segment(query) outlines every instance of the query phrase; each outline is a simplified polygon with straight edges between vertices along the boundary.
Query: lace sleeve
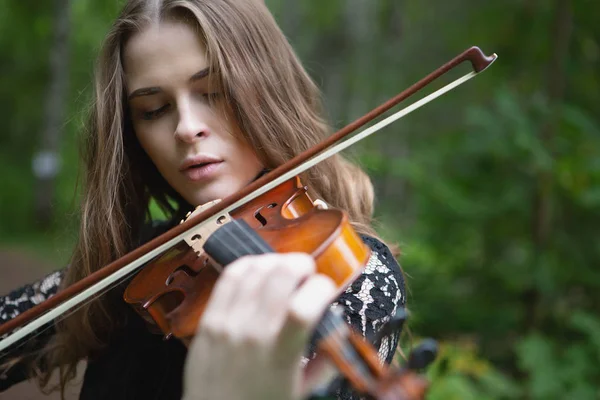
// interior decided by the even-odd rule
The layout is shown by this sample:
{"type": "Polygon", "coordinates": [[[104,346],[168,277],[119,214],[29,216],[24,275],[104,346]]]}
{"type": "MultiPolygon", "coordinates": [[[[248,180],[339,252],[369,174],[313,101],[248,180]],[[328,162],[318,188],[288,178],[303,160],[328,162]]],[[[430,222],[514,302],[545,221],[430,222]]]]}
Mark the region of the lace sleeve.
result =
{"type": "MultiPolygon", "coordinates": [[[[54,295],[58,291],[63,275],[63,271],[57,271],[48,275],[38,282],[20,288],[4,296],[0,296],[0,324],[4,323],[54,295]]],[[[18,347],[18,343],[8,349],[0,355],[0,393],[13,385],[22,381],[28,378],[28,365],[31,360],[30,358],[36,349],[44,345],[54,333],[54,328],[42,328],[41,333],[37,334],[34,340],[28,342],[26,346],[18,347]]],[[[1,339],[9,334],[5,334],[1,339]]]]}
{"type": "Polygon", "coordinates": [[[5,296],[0,296],[0,324],[4,323],[36,305],[44,301],[56,293],[59,287],[63,273],[61,270],[48,275],[38,282],[25,286],[14,291],[5,296]]]}
{"type": "MultiPolygon", "coordinates": [[[[363,236],[363,240],[372,250],[371,256],[362,274],[337,300],[331,307],[343,306],[345,319],[353,328],[367,337],[373,337],[400,307],[405,307],[405,288],[404,279],[400,267],[387,246],[374,238],[363,236]]],[[[398,343],[399,334],[394,334],[382,338],[378,350],[380,359],[389,364],[393,359],[398,343]]],[[[342,385],[335,394],[336,398],[342,400],[356,399],[360,398],[350,387],[342,385]]]]}
{"type": "MultiPolygon", "coordinates": [[[[375,239],[368,237],[363,237],[364,242],[373,250],[371,256],[361,276],[341,295],[333,306],[339,305],[344,308],[344,314],[348,323],[355,329],[360,332],[366,337],[373,337],[391,317],[396,312],[398,307],[403,307],[405,303],[405,295],[404,280],[399,265],[387,247],[375,239]]],[[[392,361],[397,345],[397,337],[384,337],[379,347],[380,360],[388,363],[392,361]]]]}

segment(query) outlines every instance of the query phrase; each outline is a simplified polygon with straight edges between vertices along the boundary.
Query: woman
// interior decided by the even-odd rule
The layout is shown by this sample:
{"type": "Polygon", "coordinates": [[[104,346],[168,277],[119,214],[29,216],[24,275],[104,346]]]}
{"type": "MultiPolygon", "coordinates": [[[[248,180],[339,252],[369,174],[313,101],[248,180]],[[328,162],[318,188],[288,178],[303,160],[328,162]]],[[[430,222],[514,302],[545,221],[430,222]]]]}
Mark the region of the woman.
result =
{"type": "MultiPolygon", "coordinates": [[[[326,137],[331,132],[321,115],[319,93],[261,0],[130,0],[106,37],[97,68],[95,82],[95,97],[87,126],[84,162],[86,168],[79,239],[69,267],[47,277],[44,281],[18,290],[0,300],[0,322],[6,321],[62,287],[72,284],[174,225],[192,207],[235,193],[265,171],[273,168],[326,137]],[[155,201],[170,219],[159,224],[150,220],[150,201],[155,201]]],[[[125,399],[268,398],[298,398],[302,350],[325,305],[334,301],[332,281],[314,272],[314,262],[302,254],[245,257],[232,264],[218,281],[200,325],[185,371],[185,390],[182,381],[187,350],[181,343],[149,333],[143,321],[122,300],[122,285],[92,302],[38,336],[28,349],[12,353],[11,366],[0,379],[0,390],[26,377],[27,365],[34,363],[41,386],[47,385],[50,372],[59,368],[62,388],[73,377],[77,361],[88,360],[80,399],[125,399]]],[[[373,197],[370,179],[357,167],[338,156],[313,167],[302,179],[313,196],[347,212],[353,225],[373,251],[365,272],[333,304],[343,306],[347,321],[366,336],[375,333],[404,301],[404,286],[399,266],[371,227],[373,197]]],[[[390,363],[397,344],[397,336],[383,339],[379,355],[390,363]]],[[[352,391],[344,386],[337,393],[338,398],[352,398],[352,391]]]]}

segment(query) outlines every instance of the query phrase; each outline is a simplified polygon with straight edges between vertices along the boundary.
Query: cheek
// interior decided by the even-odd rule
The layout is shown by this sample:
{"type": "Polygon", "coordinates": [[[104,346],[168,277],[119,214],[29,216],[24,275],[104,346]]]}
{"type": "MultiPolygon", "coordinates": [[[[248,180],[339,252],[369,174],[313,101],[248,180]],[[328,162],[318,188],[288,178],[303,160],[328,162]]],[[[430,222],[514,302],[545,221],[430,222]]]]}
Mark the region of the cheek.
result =
{"type": "Polygon", "coordinates": [[[157,167],[160,167],[161,161],[168,152],[168,144],[164,136],[159,134],[155,129],[149,129],[146,127],[143,128],[134,126],[137,138],[142,148],[157,167]]]}
{"type": "Polygon", "coordinates": [[[256,154],[251,147],[239,143],[236,147],[235,155],[237,159],[238,168],[250,175],[255,176],[264,167],[262,163],[256,154]]]}

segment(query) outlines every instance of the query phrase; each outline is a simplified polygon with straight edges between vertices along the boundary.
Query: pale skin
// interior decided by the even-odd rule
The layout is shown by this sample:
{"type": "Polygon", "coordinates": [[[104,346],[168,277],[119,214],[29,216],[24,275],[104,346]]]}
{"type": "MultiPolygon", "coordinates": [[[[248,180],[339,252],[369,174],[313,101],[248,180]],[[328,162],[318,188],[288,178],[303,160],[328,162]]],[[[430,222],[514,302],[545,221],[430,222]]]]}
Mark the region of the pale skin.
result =
{"type": "MultiPolygon", "coordinates": [[[[185,400],[216,399],[295,399],[302,395],[302,375],[301,358],[310,335],[323,312],[336,296],[337,288],[331,279],[316,272],[314,260],[306,254],[292,253],[243,257],[229,265],[217,282],[198,327],[197,335],[191,343],[185,367],[184,396],[185,400]]],[[[213,110],[206,99],[220,94],[208,92],[209,76],[204,72],[208,66],[205,49],[196,32],[183,22],[165,21],[157,25],[152,25],[131,37],[124,48],[124,61],[128,99],[136,135],[140,143],[167,182],[190,204],[197,205],[229,196],[249,183],[262,170],[263,166],[251,147],[237,139],[238,128],[213,110]],[[187,168],[186,161],[209,160],[213,165],[187,168]]]]}

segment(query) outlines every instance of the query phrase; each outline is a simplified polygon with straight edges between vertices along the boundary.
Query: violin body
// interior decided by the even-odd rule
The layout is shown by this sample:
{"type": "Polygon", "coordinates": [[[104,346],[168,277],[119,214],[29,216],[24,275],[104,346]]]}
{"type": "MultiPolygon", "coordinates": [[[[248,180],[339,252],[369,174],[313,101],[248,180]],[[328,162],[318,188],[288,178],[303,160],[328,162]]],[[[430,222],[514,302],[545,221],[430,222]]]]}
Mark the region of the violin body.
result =
{"type": "MultiPolygon", "coordinates": [[[[230,218],[242,220],[277,252],[305,252],[314,258],[318,272],[328,276],[335,282],[341,292],[360,275],[370,256],[370,250],[351,226],[346,215],[341,210],[315,208],[306,188],[296,176],[232,212],[230,218]]],[[[193,337],[221,269],[204,253],[199,253],[185,243],[181,243],[150,262],[138,273],[125,290],[124,298],[145,320],[158,328],[166,338],[174,336],[186,343],[193,337]]]]}
{"type": "MultiPolygon", "coordinates": [[[[322,209],[314,205],[306,188],[296,176],[230,213],[233,222],[223,226],[206,241],[206,252],[185,242],[181,242],[146,265],[129,284],[123,298],[148,322],[167,338],[174,336],[189,346],[223,266],[246,254],[263,254],[267,252],[302,252],[310,254],[315,261],[317,271],[330,277],[338,287],[340,293],[361,274],[369,259],[371,252],[351,226],[345,212],[333,209],[322,209]],[[226,228],[235,228],[241,224],[248,234],[228,235],[226,228]],[[223,252],[213,252],[218,247],[236,247],[228,261],[223,252]],[[234,238],[225,242],[223,237],[234,238]]],[[[349,328],[339,314],[327,310],[316,330],[318,346],[317,353],[329,360],[352,385],[355,389],[373,399],[422,400],[427,386],[426,380],[409,370],[394,371],[380,361],[377,350],[360,334],[349,328]]],[[[309,363],[304,373],[304,382],[312,382],[319,369],[310,368],[315,364],[309,363]]],[[[205,231],[191,236],[199,240],[205,231]]]]}

